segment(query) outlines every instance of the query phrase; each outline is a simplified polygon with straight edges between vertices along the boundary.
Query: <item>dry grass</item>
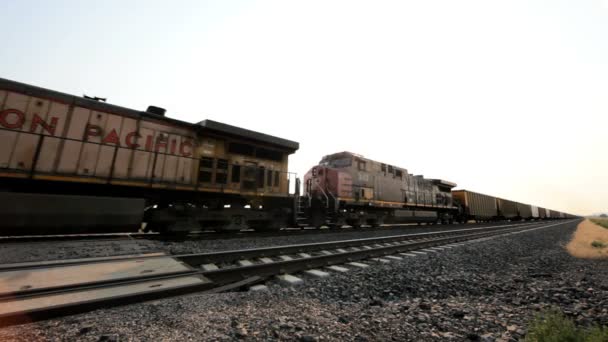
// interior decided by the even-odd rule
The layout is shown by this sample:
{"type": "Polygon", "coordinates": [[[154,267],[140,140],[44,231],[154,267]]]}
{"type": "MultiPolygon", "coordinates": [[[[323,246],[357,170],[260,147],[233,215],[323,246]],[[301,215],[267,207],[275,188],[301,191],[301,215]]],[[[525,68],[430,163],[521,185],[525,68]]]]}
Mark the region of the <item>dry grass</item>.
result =
{"type": "Polygon", "coordinates": [[[553,342],[570,341],[593,342],[608,341],[608,327],[594,326],[585,328],[578,326],[570,319],[565,316],[557,309],[553,309],[542,313],[536,317],[534,321],[530,325],[528,333],[525,339],[526,342],[553,342]]]}
{"type": "Polygon", "coordinates": [[[598,225],[587,219],[579,224],[576,231],[573,235],[573,239],[569,242],[566,248],[570,254],[578,258],[608,258],[608,229],[598,225]]]}
{"type": "Polygon", "coordinates": [[[608,219],[604,218],[591,218],[591,220],[592,222],[605,228],[608,228],[608,219]]]}

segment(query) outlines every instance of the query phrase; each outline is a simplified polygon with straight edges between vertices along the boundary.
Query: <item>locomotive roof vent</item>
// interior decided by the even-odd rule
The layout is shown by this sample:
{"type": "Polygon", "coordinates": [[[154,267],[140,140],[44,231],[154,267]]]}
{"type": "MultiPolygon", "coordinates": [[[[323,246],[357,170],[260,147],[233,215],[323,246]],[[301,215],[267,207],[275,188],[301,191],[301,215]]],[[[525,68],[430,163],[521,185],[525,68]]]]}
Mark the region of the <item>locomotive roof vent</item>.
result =
{"type": "Polygon", "coordinates": [[[146,112],[157,115],[161,116],[165,116],[166,110],[166,109],[160,107],[152,106],[148,106],[146,112]]]}

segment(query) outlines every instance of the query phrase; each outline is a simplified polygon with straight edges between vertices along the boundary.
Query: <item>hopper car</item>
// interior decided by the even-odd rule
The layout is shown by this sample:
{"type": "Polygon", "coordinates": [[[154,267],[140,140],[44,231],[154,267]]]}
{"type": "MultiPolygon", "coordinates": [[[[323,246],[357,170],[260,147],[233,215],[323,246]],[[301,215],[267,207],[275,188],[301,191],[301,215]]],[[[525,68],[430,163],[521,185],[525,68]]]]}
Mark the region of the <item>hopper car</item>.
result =
{"type": "Polygon", "coordinates": [[[211,120],[192,123],[168,118],[162,108],[150,106],[143,112],[106,103],[104,99],[76,96],[0,78],[0,235],[11,235],[136,231],[142,229],[170,234],[184,234],[194,230],[238,231],[243,229],[274,230],[291,226],[376,226],[388,223],[445,223],[475,221],[569,218],[571,215],[464,190],[453,190],[457,184],[441,179],[429,179],[410,173],[404,168],[372,160],[350,152],[343,152],[327,155],[304,175],[303,185],[288,169],[288,157],[299,149],[298,142],[211,120]]]}

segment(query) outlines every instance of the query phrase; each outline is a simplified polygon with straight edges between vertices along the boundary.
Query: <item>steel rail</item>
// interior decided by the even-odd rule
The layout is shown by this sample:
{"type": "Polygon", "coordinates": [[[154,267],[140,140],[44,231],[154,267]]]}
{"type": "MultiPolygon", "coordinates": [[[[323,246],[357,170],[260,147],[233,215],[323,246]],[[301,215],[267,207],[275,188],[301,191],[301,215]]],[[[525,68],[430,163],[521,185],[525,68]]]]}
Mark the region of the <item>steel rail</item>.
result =
{"type": "MultiPolygon", "coordinates": [[[[345,228],[285,228],[275,231],[260,231],[248,230],[229,232],[221,232],[205,231],[195,232],[183,237],[167,235],[162,235],[158,233],[144,233],[140,232],[124,233],[75,234],[45,235],[28,235],[0,236],[0,244],[5,243],[43,243],[51,241],[72,242],[95,240],[94,242],[103,241],[137,240],[142,239],[146,240],[166,241],[207,240],[253,238],[275,237],[295,235],[322,234],[332,234],[398,230],[418,229],[422,227],[446,227],[446,229],[453,229],[458,227],[475,226],[484,226],[488,223],[472,223],[464,224],[460,223],[451,225],[427,225],[423,226],[416,224],[388,224],[381,227],[345,228]]],[[[512,224],[512,222],[495,222],[495,224],[512,224]]],[[[539,222],[541,221],[523,221],[520,223],[526,223],[539,222]]],[[[546,223],[549,221],[542,221],[546,223]]]]}
{"type": "MultiPolygon", "coordinates": [[[[4,302],[44,295],[51,295],[82,290],[89,290],[108,286],[127,285],[147,281],[159,281],[178,277],[193,276],[201,275],[215,277],[219,275],[232,274],[231,280],[240,274],[251,276],[279,268],[285,274],[285,267],[292,265],[291,269],[295,266],[304,264],[310,267],[317,267],[331,265],[331,260],[336,259],[341,263],[356,260],[360,260],[359,255],[368,258],[400,252],[404,250],[418,249],[448,242],[456,242],[478,238],[514,230],[524,229],[532,227],[515,227],[503,230],[489,232],[485,231],[468,234],[445,237],[441,236],[421,241],[398,241],[403,243],[398,244],[382,245],[375,244],[371,249],[367,249],[332,253],[331,255],[314,256],[284,261],[275,261],[271,263],[246,266],[239,266],[227,267],[216,270],[206,271],[194,269],[156,274],[141,275],[100,281],[96,281],[45,288],[20,290],[21,291],[0,293],[0,302],[4,302]],[[329,263],[319,264],[311,261],[315,260],[328,261],[329,263]],[[254,271],[256,274],[249,273],[254,271]]],[[[313,252],[317,250],[305,250],[301,251],[313,252]]],[[[258,254],[259,258],[268,254],[258,254]]],[[[339,247],[326,249],[338,249],[339,247]]],[[[190,266],[198,265],[195,263],[190,266]]]]}
{"type": "MultiPolygon", "coordinates": [[[[466,238],[470,235],[462,235],[458,233],[488,234],[505,230],[532,228],[537,225],[512,225],[508,229],[503,226],[491,230],[479,228],[441,233],[420,233],[412,240],[409,235],[401,236],[392,239],[388,237],[359,239],[311,244],[295,245],[254,249],[186,255],[170,256],[155,256],[151,258],[168,258],[179,260],[193,269],[173,272],[167,272],[160,274],[152,274],[108,280],[88,282],[61,286],[22,290],[18,292],[10,292],[0,293],[0,302],[10,301],[18,297],[22,298],[44,294],[57,294],[78,289],[90,289],[118,284],[124,285],[136,282],[167,279],[182,276],[205,275],[207,274],[194,268],[206,263],[213,263],[220,262],[227,263],[242,259],[259,258],[280,255],[292,254],[325,250],[332,250],[370,245],[375,246],[370,250],[377,250],[383,247],[378,244],[406,242],[414,244],[410,241],[423,240],[418,243],[431,243],[444,237],[454,236],[466,238]]],[[[133,257],[129,259],[139,260],[143,258],[133,257]]],[[[237,267],[229,267],[224,269],[240,269],[237,267]]],[[[309,258],[299,258],[295,261],[301,260],[309,258]]],[[[86,264],[86,260],[81,264],[86,264]]],[[[64,267],[69,265],[60,265],[64,267]]]]}

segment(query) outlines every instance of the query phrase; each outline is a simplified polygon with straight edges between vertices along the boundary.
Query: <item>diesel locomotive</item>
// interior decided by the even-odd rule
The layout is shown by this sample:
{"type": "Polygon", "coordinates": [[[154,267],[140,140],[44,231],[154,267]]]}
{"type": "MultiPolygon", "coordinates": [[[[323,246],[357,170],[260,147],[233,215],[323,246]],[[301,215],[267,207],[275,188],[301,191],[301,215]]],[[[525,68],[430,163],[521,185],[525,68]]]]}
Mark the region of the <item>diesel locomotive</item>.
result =
{"type": "Polygon", "coordinates": [[[352,226],[369,225],[376,226],[386,223],[431,222],[452,223],[458,217],[459,207],[454,203],[451,191],[457,184],[445,180],[437,179],[427,179],[420,175],[413,175],[406,169],[372,160],[349,152],[342,152],[324,156],[318,165],[310,169],[304,176],[304,197],[299,203],[300,212],[305,214],[299,220],[308,222],[314,226],[325,224],[336,226],[348,225],[352,226]]]}
{"type": "Polygon", "coordinates": [[[296,142],[210,120],[190,123],[168,118],[163,109],[151,106],[144,112],[108,104],[102,101],[70,95],[0,78],[0,229],[3,234],[56,233],[131,231],[139,229],[144,221],[147,230],[177,233],[200,229],[239,230],[244,228],[277,229],[291,224],[294,201],[288,190],[295,177],[288,172],[288,156],[300,148],[296,142]]]}

